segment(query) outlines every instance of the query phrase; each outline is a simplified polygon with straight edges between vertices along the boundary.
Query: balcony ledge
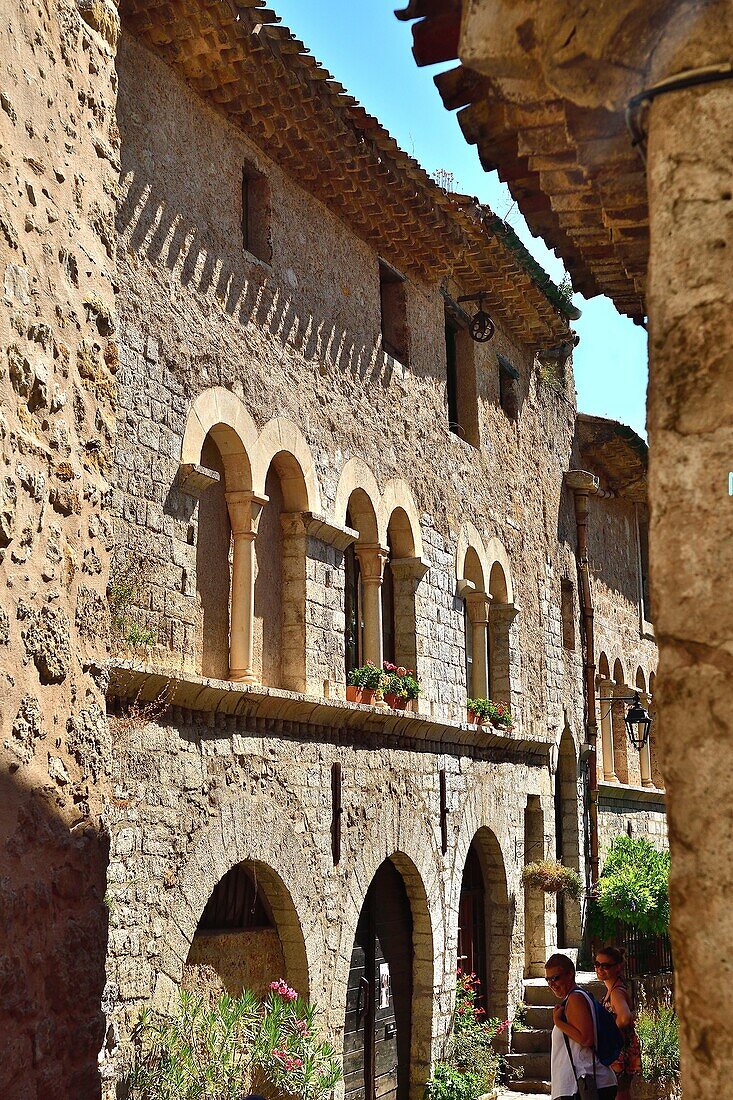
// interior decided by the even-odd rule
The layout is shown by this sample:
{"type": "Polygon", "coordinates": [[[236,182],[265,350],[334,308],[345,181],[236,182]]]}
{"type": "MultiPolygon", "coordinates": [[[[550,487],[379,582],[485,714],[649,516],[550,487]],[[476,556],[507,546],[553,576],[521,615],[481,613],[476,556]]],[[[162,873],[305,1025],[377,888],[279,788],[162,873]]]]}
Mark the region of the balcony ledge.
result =
{"type": "Polygon", "coordinates": [[[370,746],[469,756],[474,758],[548,766],[551,741],[519,738],[491,729],[327,698],[204,677],[127,660],[114,659],[108,663],[109,683],[107,694],[109,713],[136,706],[143,708],[160,700],[160,714],[154,721],[180,723],[195,721],[211,731],[291,738],[345,744],[368,742],[370,746]]]}
{"type": "Polygon", "coordinates": [[[632,801],[640,803],[647,803],[666,804],[666,791],[655,787],[650,788],[625,784],[600,782],[598,786],[599,797],[609,801],[632,801]]]}

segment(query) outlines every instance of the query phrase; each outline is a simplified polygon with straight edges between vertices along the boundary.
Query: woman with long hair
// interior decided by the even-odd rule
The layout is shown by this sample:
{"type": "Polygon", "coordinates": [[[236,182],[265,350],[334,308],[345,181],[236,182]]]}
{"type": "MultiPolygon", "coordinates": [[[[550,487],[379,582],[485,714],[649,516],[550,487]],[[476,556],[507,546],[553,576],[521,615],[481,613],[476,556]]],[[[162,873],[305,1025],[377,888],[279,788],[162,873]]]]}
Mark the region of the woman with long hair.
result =
{"type": "Polygon", "coordinates": [[[595,952],[594,966],[598,977],[606,986],[606,993],[603,1004],[614,1016],[623,1038],[623,1046],[619,1057],[612,1067],[617,1077],[618,1088],[616,1100],[631,1100],[631,1090],[633,1077],[641,1071],[641,1059],[639,1043],[634,1024],[635,1020],[629,992],[623,978],[625,950],[608,945],[595,952]]]}

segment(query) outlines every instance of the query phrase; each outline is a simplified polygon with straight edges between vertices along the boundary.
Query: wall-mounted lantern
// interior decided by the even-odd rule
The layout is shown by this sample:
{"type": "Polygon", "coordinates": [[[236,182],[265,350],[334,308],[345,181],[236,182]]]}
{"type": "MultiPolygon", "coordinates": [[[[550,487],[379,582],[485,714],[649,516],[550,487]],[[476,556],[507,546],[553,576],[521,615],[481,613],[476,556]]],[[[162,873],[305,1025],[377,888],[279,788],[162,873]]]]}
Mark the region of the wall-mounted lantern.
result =
{"type": "MultiPolygon", "coordinates": [[[[631,745],[639,752],[646,745],[649,738],[652,721],[652,717],[641,704],[640,696],[637,691],[633,696],[623,697],[608,697],[599,699],[600,703],[607,702],[612,704],[617,701],[631,704],[624,718],[624,722],[631,745]]],[[[604,718],[610,713],[609,709],[604,718]]]]}
{"type": "Polygon", "coordinates": [[[483,299],[486,292],[478,292],[477,294],[461,296],[457,299],[458,303],[469,302],[477,302],[478,308],[470,322],[468,331],[473,340],[481,343],[490,341],[495,331],[495,324],[489,315],[483,308],[483,299]]]}

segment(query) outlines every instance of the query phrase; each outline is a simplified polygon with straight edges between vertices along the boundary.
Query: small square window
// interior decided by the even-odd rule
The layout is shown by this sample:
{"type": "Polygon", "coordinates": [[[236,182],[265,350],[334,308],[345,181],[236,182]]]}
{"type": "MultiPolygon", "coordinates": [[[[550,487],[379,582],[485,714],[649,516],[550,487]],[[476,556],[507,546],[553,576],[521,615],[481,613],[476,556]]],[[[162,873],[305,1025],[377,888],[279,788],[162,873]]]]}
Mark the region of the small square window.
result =
{"type": "Polygon", "coordinates": [[[381,327],[383,348],[385,352],[404,365],[409,362],[409,333],[407,323],[407,315],[405,285],[405,278],[386,262],[380,259],[379,264],[381,327]]]}
{"type": "Polygon", "coordinates": [[[267,178],[251,164],[246,162],[243,167],[242,186],[242,233],[244,250],[268,264],[272,258],[272,252],[270,232],[270,190],[267,178]]]}
{"type": "Polygon", "coordinates": [[[499,380],[499,389],[500,405],[509,419],[517,419],[519,411],[519,373],[507,358],[498,352],[497,357],[499,380]]]}

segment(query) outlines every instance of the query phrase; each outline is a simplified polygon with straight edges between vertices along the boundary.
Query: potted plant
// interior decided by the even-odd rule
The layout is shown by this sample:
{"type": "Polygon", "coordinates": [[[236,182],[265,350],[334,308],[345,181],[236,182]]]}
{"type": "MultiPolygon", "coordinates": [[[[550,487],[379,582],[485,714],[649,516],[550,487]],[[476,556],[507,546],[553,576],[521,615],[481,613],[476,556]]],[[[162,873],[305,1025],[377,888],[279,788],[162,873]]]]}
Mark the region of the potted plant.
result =
{"type": "Polygon", "coordinates": [[[675,1100],[679,1095],[680,1064],[679,1047],[679,1021],[671,1004],[661,1004],[643,1007],[637,1016],[636,1028],[640,1043],[642,1060],[642,1075],[634,1080],[633,1093],[634,1100],[675,1100]]]}
{"type": "Polygon", "coordinates": [[[536,887],[546,893],[565,894],[577,900],[582,890],[582,881],[578,872],[571,868],[567,867],[557,860],[548,859],[529,863],[523,868],[522,879],[524,886],[536,887]]]}
{"type": "Polygon", "coordinates": [[[509,705],[501,702],[495,702],[490,699],[480,698],[476,699],[467,699],[468,723],[480,725],[489,722],[495,729],[502,729],[509,732],[513,727],[509,705]]]}
{"type": "Polygon", "coordinates": [[[350,671],[347,678],[346,699],[351,702],[373,705],[376,696],[382,694],[383,671],[368,661],[366,664],[350,671]]]}
{"type": "Polygon", "coordinates": [[[384,661],[383,669],[384,669],[383,691],[385,702],[394,709],[399,710],[405,709],[408,703],[417,698],[421,691],[421,686],[413,670],[384,661]]]}

